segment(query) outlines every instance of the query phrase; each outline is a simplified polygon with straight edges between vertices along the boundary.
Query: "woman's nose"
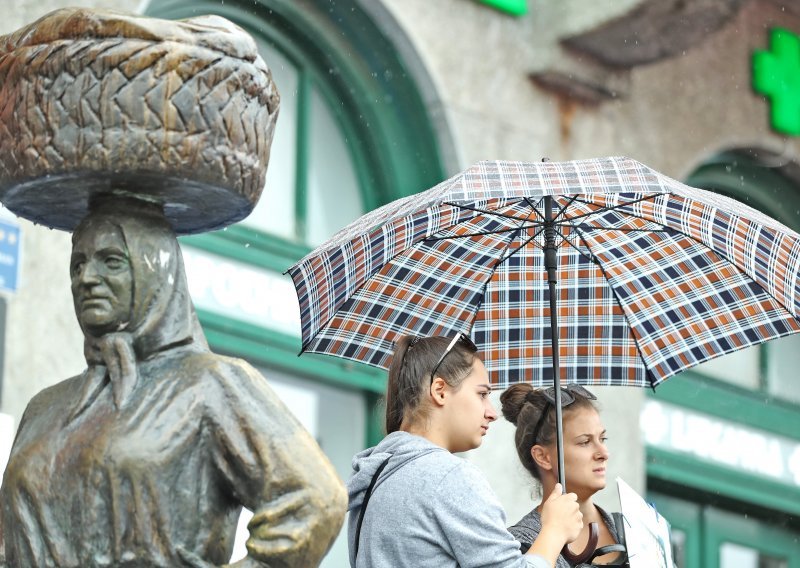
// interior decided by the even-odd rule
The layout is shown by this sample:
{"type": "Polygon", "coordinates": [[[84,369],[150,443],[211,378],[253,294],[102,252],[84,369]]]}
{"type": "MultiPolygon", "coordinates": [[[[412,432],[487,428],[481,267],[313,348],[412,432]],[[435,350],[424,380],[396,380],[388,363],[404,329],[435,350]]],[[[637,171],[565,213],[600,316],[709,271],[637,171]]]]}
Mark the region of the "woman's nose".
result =
{"type": "Polygon", "coordinates": [[[487,399],[487,407],[485,413],[485,418],[491,421],[495,421],[497,418],[497,413],[491,401],[487,399]]]}

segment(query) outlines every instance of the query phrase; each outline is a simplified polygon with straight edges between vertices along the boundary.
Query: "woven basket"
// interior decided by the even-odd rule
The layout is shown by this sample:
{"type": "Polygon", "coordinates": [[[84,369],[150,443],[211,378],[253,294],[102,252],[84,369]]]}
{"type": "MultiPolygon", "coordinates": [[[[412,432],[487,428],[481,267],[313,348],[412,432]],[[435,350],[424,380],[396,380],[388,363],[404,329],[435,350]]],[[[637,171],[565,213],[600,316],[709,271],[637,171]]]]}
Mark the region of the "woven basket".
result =
{"type": "Polygon", "coordinates": [[[251,37],[224,18],[209,16],[176,22],[103,11],[63,8],[0,40],[0,199],[7,208],[28,219],[53,228],[71,230],[84,217],[94,196],[119,194],[161,203],[176,232],[183,234],[212,230],[239,220],[249,214],[262,193],[280,99],[270,74],[251,37]]]}

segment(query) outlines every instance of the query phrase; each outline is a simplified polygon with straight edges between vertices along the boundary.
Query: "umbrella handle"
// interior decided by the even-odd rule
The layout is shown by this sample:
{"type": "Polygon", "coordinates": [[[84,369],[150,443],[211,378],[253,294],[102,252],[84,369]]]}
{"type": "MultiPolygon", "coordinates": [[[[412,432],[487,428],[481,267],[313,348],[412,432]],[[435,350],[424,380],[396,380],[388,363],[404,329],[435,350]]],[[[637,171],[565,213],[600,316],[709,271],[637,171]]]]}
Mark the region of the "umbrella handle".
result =
{"type": "Polygon", "coordinates": [[[571,551],[568,544],[563,547],[561,554],[571,565],[583,564],[594,555],[597,545],[599,537],[599,532],[597,522],[591,522],[589,525],[589,536],[587,544],[583,552],[576,554],[571,551]]]}

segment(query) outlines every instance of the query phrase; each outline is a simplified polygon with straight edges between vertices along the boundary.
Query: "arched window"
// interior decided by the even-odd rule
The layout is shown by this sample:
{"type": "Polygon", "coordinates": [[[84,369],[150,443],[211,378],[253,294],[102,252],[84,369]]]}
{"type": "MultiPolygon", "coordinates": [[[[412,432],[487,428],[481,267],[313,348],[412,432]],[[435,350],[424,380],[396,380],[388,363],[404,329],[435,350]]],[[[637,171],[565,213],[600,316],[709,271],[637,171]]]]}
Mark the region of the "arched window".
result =
{"type": "Polygon", "coordinates": [[[436,99],[427,83],[424,101],[417,84],[425,73],[418,61],[409,62],[409,44],[397,45],[403,36],[398,27],[388,34],[372,18],[378,7],[365,8],[355,0],[293,0],[151,0],[144,10],[147,15],[177,20],[203,14],[220,14],[252,34],[273,74],[282,99],[264,193],[254,212],[247,219],[224,230],[181,239],[193,251],[186,260],[193,294],[206,333],[215,349],[248,358],[254,363],[378,393],[383,391],[383,373],[351,363],[313,355],[299,357],[299,320],[291,310],[294,300],[290,279],[280,275],[292,264],[346,223],[381,204],[431,187],[446,177],[441,155],[452,155],[449,135],[429,109],[436,99]],[[259,288],[242,284],[260,279],[259,288]],[[219,258],[227,263],[220,270],[219,258]]]}
{"type": "MultiPolygon", "coordinates": [[[[347,0],[149,0],[146,15],[176,20],[209,13],[223,16],[251,33],[271,71],[282,98],[264,191],[256,208],[247,219],[222,231],[181,238],[190,289],[208,341],[215,351],[245,358],[262,371],[276,391],[318,441],[343,479],[349,475],[352,454],[382,437],[376,403],[385,386],[385,372],[320,354],[296,357],[300,347],[298,307],[290,277],[281,275],[288,267],[351,220],[391,200],[426,189],[445,178],[442,156],[453,156],[447,130],[438,126],[440,118],[429,110],[435,99],[421,65],[415,59],[398,27],[384,32],[392,21],[379,5],[347,0]]],[[[346,542],[341,536],[322,565],[333,567],[347,564],[346,542]]]]}
{"type": "MultiPolygon", "coordinates": [[[[744,203],[772,217],[796,232],[800,232],[800,183],[792,176],[799,168],[783,157],[764,152],[741,150],[720,153],[697,168],[687,180],[687,184],[723,194],[744,203]]],[[[800,385],[793,373],[800,363],[800,334],[771,341],[761,346],[756,346],[710,362],[698,368],[698,372],[752,391],[760,391],[781,401],[800,405],[800,385]]]]}
{"type": "Polygon", "coordinates": [[[274,0],[150,0],[145,13],[157,17],[179,19],[204,14],[220,14],[248,31],[254,38],[275,79],[282,100],[265,190],[256,212],[223,237],[258,249],[265,241],[263,234],[273,238],[267,247],[274,254],[274,245],[288,246],[287,265],[355,217],[386,202],[428,188],[445,177],[439,147],[446,135],[435,131],[430,112],[397,49],[355,0],[332,2],[324,0],[299,0],[293,3],[274,0]]]}

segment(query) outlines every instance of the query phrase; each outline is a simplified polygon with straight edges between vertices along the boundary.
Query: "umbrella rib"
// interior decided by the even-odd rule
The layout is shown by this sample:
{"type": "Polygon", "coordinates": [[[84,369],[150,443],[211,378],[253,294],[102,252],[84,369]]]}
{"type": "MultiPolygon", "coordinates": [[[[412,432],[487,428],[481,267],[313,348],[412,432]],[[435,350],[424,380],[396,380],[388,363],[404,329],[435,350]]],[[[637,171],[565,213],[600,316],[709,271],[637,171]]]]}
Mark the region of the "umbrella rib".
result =
{"type": "MultiPolygon", "coordinates": [[[[579,215],[569,218],[570,221],[578,220],[602,213],[613,211],[619,208],[624,207],[650,199],[653,199],[658,196],[664,195],[666,194],[657,193],[634,200],[618,204],[611,207],[603,207],[599,210],[579,215]]],[[[577,198],[573,201],[589,206],[598,206],[594,202],[586,201],[582,200],[577,198]]],[[[639,218],[643,218],[639,215],[636,215],[632,213],[628,214],[639,218]]]]}
{"type": "Polygon", "coordinates": [[[539,210],[536,205],[529,197],[525,197],[524,200],[529,206],[534,213],[541,219],[544,219],[544,215],[543,212],[539,211],[539,210]]]}
{"type": "MultiPolygon", "coordinates": [[[[565,214],[570,205],[575,202],[578,196],[573,194],[569,199],[556,213],[553,217],[553,222],[557,219],[563,214],[565,214]]],[[[544,219],[544,214],[538,209],[536,205],[528,196],[523,199],[538,216],[539,218],[544,219]]]]}
{"type": "MultiPolygon", "coordinates": [[[[587,260],[595,264],[598,262],[595,257],[591,254],[591,249],[589,254],[588,254],[581,250],[562,233],[558,231],[559,235],[562,237],[563,241],[573,248],[577,252],[587,260]]],[[[574,227],[577,233],[579,234],[578,227],[574,227]]],[[[584,242],[586,244],[585,239],[581,238],[584,242]]],[[[588,250],[588,244],[587,247],[588,250]]]]}
{"type": "Polygon", "coordinates": [[[576,230],[592,230],[615,231],[631,233],[639,232],[646,233],[669,233],[671,229],[662,225],[662,229],[646,229],[634,228],[612,227],[601,227],[582,224],[576,225],[559,224],[559,226],[567,226],[575,229],[576,230]]]}
{"type": "MultiPolygon", "coordinates": [[[[638,340],[633,331],[633,327],[620,299],[614,288],[611,284],[608,275],[604,268],[598,260],[593,262],[601,272],[609,286],[609,288],[627,323],[627,327],[631,330],[631,336],[636,346],[637,355],[641,359],[646,376],[652,390],[655,391],[655,384],[653,380],[652,374],[647,364],[642,355],[642,351],[638,340]]],[[[586,248],[589,252],[592,258],[597,259],[592,250],[588,242],[580,229],[576,227],[576,232],[586,248]]]]}
{"type": "Polygon", "coordinates": [[[524,229],[535,228],[539,226],[534,224],[535,225],[513,227],[489,231],[480,232],[457,235],[435,237],[431,236],[424,239],[427,242],[435,242],[439,241],[480,236],[493,235],[510,232],[520,231],[524,229]]]}
{"type": "Polygon", "coordinates": [[[473,207],[465,204],[460,204],[452,202],[443,202],[443,205],[447,205],[458,208],[472,211],[486,215],[490,216],[494,216],[511,220],[521,222],[525,222],[529,221],[529,218],[522,219],[518,217],[501,213],[495,211],[491,211],[483,209],[477,207],[473,207]]]}
{"type": "Polygon", "coordinates": [[[565,203],[563,207],[554,215],[553,220],[557,220],[562,214],[565,215],[564,219],[567,219],[566,214],[567,209],[576,201],[578,200],[578,194],[571,196],[567,203],[565,203]]]}
{"type": "MultiPolygon", "coordinates": [[[[504,256],[499,258],[495,264],[495,268],[512,256],[514,255],[536,238],[544,229],[544,226],[530,236],[511,252],[504,256]]],[[[507,247],[507,251],[510,247],[510,241],[507,247]]]]}
{"type": "MultiPolygon", "coordinates": [[[[507,256],[499,258],[491,269],[489,276],[483,283],[483,289],[479,300],[476,304],[476,308],[473,313],[473,319],[470,326],[471,330],[474,323],[474,317],[480,310],[484,302],[488,285],[496,271],[497,267],[508,258],[514,254],[523,246],[536,237],[542,229],[540,229],[537,233],[532,236],[522,245],[507,256]]],[[[511,246],[511,244],[517,237],[518,233],[514,233],[505,246],[505,251],[508,251],[511,246]]],[[[525,222],[530,218],[529,214],[528,219],[520,220],[521,224],[517,229],[517,231],[521,231],[525,222]]]]}
{"type": "Polygon", "coordinates": [[[506,244],[505,251],[494,264],[493,271],[503,262],[518,252],[521,248],[525,246],[532,240],[541,233],[542,228],[531,236],[512,252],[507,255],[505,253],[511,248],[511,244],[517,237],[519,233],[524,229],[528,229],[537,227],[537,225],[524,226],[524,222],[529,222],[531,215],[529,212],[527,219],[517,227],[518,232],[512,236],[506,244]]]}

